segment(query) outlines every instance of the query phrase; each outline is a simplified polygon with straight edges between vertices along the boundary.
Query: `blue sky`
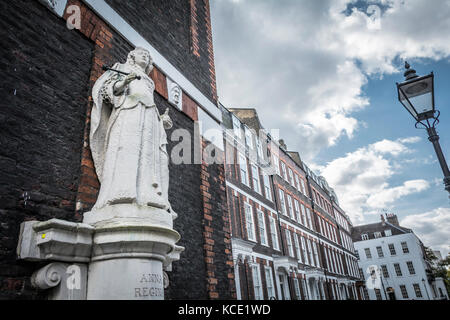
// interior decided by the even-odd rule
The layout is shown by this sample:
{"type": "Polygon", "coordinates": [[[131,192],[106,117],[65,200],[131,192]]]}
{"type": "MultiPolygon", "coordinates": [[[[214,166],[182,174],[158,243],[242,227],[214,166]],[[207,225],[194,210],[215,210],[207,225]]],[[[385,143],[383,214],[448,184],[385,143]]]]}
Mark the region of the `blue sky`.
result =
{"type": "Polygon", "coordinates": [[[219,99],[227,107],[256,107],[263,125],[268,129],[279,129],[290,150],[299,151],[304,161],[318,173],[324,176],[337,193],[341,205],[356,225],[378,221],[383,210],[396,213],[402,224],[413,229],[427,245],[446,253],[450,250],[450,203],[442,182],[443,176],[432,145],[428,140],[426,131],[415,129],[413,119],[398,102],[395,83],[403,81],[403,60],[408,60],[420,76],[435,71],[436,105],[441,112],[441,123],[438,128],[444,153],[450,161],[450,107],[447,103],[450,99],[450,43],[447,38],[450,31],[450,4],[444,0],[435,0],[432,7],[426,0],[381,0],[377,1],[331,0],[216,0],[211,2],[214,47],[219,99]]]}

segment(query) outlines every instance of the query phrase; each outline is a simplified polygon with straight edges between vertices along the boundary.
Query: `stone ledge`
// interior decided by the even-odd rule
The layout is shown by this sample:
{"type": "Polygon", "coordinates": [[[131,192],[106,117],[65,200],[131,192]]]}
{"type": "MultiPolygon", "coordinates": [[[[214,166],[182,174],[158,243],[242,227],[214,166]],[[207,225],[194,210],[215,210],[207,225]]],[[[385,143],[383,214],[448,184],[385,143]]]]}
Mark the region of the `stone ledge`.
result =
{"type": "Polygon", "coordinates": [[[17,251],[18,259],[30,261],[36,261],[51,260],[69,262],[89,262],[91,254],[93,227],[86,224],[69,222],[57,219],[52,219],[44,222],[34,221],[23,222],[21,225],[19,240],[17,251]]]}

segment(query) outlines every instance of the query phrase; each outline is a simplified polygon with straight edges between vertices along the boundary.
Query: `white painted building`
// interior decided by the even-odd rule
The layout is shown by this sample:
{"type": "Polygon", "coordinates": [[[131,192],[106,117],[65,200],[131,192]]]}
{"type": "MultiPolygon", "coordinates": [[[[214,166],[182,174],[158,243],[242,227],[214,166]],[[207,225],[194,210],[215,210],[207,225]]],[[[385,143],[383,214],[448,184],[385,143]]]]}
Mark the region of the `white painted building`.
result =
{"type": "Polygon", "coordinates": [[[397,216],[390,214],[379,223],[354,227],[352,234],[355,248],[359,257],[358,263],[360,270],[366,280],[366,298],[373,300],[436,300],[444,298],[449,299],[445,290],[439,290],[440,282],[430,278],[427,272],[430,268],[424,258],[423,244],[419,238],[409,229],[399,226],[397,216]]]}

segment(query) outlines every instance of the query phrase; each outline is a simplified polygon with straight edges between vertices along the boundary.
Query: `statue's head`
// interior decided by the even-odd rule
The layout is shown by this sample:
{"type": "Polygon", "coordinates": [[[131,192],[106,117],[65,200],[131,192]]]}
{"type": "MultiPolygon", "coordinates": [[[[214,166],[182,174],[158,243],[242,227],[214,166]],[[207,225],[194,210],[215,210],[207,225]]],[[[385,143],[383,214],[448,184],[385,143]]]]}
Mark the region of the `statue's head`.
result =
{"type": "Polygon", "coordinates": [[[149,74],[153,69],[153,60],[151,56],[149,51],[146,49],[141,47],[137,47],[132,51],[128,54],[127,63],[128,64],[141,66],[145,71],[146,74],[149,74]]]}

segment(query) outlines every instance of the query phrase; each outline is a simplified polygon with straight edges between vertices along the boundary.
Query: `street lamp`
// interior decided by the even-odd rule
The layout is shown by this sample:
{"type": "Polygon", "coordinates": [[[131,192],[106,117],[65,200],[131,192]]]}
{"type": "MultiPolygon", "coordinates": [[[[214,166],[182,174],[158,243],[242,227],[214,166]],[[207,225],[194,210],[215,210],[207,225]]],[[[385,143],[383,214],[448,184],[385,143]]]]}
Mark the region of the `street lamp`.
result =
{"type": "Polygon", "coordinates": [[[436,126],[439,122],[440,111],[435,110],[434,85],[434,73],[420,77],[417,75],[415,70],[411,68],[409,64],[405,61],[405,81],[401,83],[397,83],[398,97],[399,100],[405,108],[413,117],[416,121],[416,129],[421,125],[427,130],[430,142],[432,142],[443,172],[445,189],[450,193],[450,172],[441,148],[439,142],[439,137],[436,131],[436,126]]]}

